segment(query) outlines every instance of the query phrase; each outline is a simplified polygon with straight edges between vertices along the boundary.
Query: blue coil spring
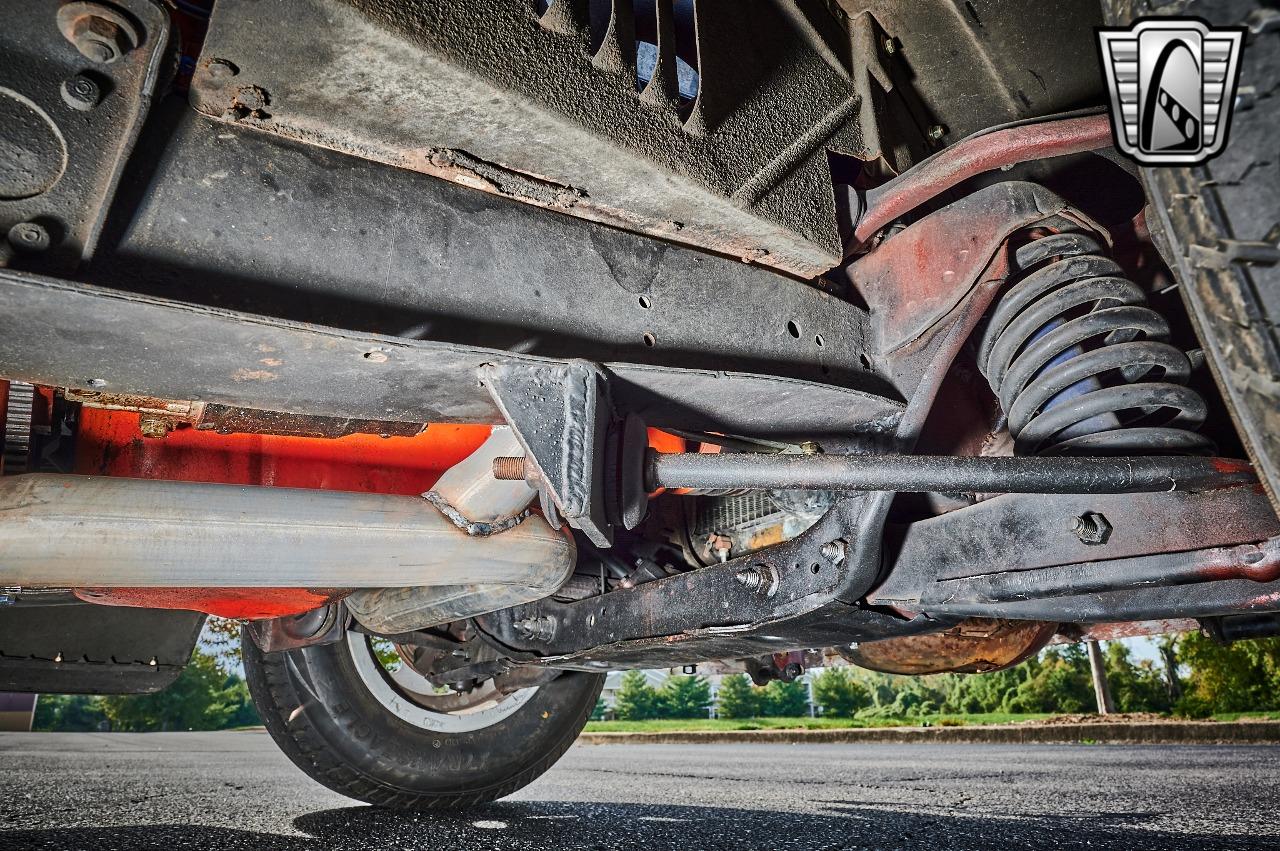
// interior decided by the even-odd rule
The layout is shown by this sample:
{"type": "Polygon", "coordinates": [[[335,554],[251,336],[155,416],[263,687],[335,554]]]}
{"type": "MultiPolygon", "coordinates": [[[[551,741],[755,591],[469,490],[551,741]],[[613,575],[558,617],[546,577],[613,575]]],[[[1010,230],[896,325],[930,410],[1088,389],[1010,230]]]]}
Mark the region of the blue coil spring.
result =
{"type": "Polygon", "coordinates": [[[1203,422],[1207,408],[1201,395],[1185,385],[1192,369],[1186,354],[1168,342],[1168,322],[1148,306],[1143,292],[1104,251],[1097,238],[1081,231],[1040,236],[1016,250],[1008,286],[980,337],[977,363],[1000,401],[1017,454],[1131,455],[1212,453],[1213,443],[1195,431],[1203,422]]]}

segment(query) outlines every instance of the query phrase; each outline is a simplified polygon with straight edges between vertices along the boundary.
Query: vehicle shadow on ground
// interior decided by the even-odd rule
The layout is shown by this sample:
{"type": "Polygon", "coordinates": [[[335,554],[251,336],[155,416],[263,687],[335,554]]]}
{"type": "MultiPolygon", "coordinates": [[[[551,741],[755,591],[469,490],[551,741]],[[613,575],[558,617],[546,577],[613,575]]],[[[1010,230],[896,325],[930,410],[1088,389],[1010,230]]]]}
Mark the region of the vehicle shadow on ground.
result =
{"type": "Polygon", "coordinates": [[[349,807],[320,811],[295,818],[293,825],[304,837],[229,828],[170,824],[114,827],[0,831],[0,849],[51,849],[252,849],[256,851],[317,851],[321,849],[391,848],[409,851],[488,849],[594,849],[643,848],[649,851],[711,849],[765,849],[920,848],[985,849],[996,847],[1063,849],[1197,849],[1280,848],[1280,840],[1213,836],[1144,829],[1150,815],[1129,813],[1071,817],[1025,817],[1012,813],[916,814],[844,802],[831,802],[825,815],[760,810],[655,804],[613,804],[542,802],[502,802],[455,815],[399,813],[368,807],[349,807]]]}

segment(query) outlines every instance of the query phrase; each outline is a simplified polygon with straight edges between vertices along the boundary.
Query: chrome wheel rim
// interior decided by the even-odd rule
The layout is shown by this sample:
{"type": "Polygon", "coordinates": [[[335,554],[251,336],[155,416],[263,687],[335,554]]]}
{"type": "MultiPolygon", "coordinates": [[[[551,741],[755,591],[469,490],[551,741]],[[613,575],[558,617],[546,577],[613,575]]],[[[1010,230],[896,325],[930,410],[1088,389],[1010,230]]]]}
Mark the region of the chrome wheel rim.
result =
{"type": "Polygon", "coordinates": [[[511,716],[528,702],[538,690],[536,686],[519,690],[508,695],[501,695],[490,680],[468,693],[437,693],[434,686],[408,664],[402,663],[394,670],[388,670],[377,656],[369,636],[355,631],[348,631],[347,644],[360,679],[378,702],[394,715],[415,726],[436,732],[459,733],[470,732],[494,725],[511,716]]]}

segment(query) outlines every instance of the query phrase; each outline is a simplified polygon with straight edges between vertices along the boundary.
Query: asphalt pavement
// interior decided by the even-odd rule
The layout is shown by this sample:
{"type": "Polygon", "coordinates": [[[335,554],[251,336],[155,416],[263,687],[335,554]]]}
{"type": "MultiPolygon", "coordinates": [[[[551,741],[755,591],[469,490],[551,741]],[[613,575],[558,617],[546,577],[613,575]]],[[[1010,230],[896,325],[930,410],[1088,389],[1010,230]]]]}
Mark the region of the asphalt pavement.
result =
{"type": "Polygon", "coordinates": [[[751,849],[936,848],[1155,849],[1280,848],[1275,796],[1280,790],[1280,746],[852,744],[824,745],[576,745],[550,773],[506,801],[452,816],[392,813],[356,804],[317,785],[292,766],[262,732],[148,734],[0,734],[0,849],[164,849],[253,849],[259,851],[384,848],[405,851],[485,849],[751,849]]]}

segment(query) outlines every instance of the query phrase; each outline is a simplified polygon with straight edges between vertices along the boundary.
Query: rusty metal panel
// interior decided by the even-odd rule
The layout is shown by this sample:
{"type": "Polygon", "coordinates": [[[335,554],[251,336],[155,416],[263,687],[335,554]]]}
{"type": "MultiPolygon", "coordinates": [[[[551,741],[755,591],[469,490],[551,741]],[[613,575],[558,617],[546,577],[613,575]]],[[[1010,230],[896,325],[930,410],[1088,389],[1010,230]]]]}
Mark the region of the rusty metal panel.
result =
{"type": "MultiPolygon", "coordinates": [[[[533,2],[432,1],[413,4],[330,0],[219,0],[191,86],[192,104],[206,115],[448,179],[526,202],[769,265],[808,278],[835,266],[841,256],[828,150],[870,159],[881,152],[861,113],[879,57],[854,50],[855,42],[878,52],[879,39],[854,41],[845,13],[815,2],[698,0],[692,15],[699,91],[692,103],[671,97],[661,81],[638,90],[632,3],[615,3],[609,33],[593,46],[585,2],[563,0],[541,15],[533,2]]],[[[674,61],[670,43],[659,36],[661,59],[674,61]]],[[[874,26],[866,15],[855,26],[874,26]]]]}
{"type": "Polygon", "coordinates": [[[1051,643],[1055,644],[1072,643],[1083,641],[1108,641],[1129,638],[1198,631],[1200,627],[1199,622],[1190,618],[1169,618],[1165,619],[1106,623],[1078,624],[1067,624],[1051,643]]]}
{"type": "Polygon", "coordinates": [[[941,632],[859,643],[848,649],[841,648],[837,651],[854,665],[888,673],[918,675],[945,672],[976,673],[995,671],[1018,664],[1037,652],[1048,643],[1058,628],[1057,623],[974,617],[941,632]]]}
{"type": "Polygon", "coordinates": [[[159,81],[168,68],[165,62],[170,35],[168,15],[162,7],[147,0],[117,0],[116,4],[0,2],[0,178],[0,266],[9,264],[42,271],[67,271],[92,252],[110,199],[159,81]],[[103,31],[101,39],[88,32],[91,25],[103,31]]]}
{"type": "MultiPolygon", "coordinates": [[[[1089,562],[1116,562],[1155,553],[1182,553],[1264,540],[1280,533],[1280,524],[1256,484],[1205,491],[1118,495],[1009,495],[986,500],[968,508],[911,524],[903,530],[890,579],[868,596],[880,604],[913,604],[927,599],[948,601],[960,594],[966,580],[985,580],[1004,575],[1034,576],[1036,571],[1066,565],[1084,574],[1079,565],[1089,562]],[[1082,538],[1072,520],[1088,513],[1104,516],[1113,529],[1104,542],[1082,538]]],[[[1123,581],[1119,574],[1109,577],[1115,585],[1123,581]]]]}
{"type": "MultiPolygon", "coordinates": [[[[0,375],[49,386],[144,395],[164,399],[189,399],[240,407],[343,418],[410,422],[501,422],[501,415],[477,376],[482,366],[515,363],[550,366],[555,360],[490,349],[348,331],[146,297],[0,270],[0,375]],[[42,345],[51,337],[60,341],[56,347],[42,345]]],[[[845,435],[867,429],[890,429],[903,408],[897,401],[867,392],[768,375],[623,364],[606,365],[620,409],[631,411],[656,426],[745,434],[845,435]]]]}
{"type": "Polygon", "coordinates": [[[114,218],[85,280],[105,287],[314,324],[554,357],[765,373],[870,390],[889,389],[873,373],[866,311],[826,290],[801,284],[767,269],[592,223],[393,167],[210,120],[173,98],[157,109],[138,150],[131,188],[139,206],[114,218]]]}

